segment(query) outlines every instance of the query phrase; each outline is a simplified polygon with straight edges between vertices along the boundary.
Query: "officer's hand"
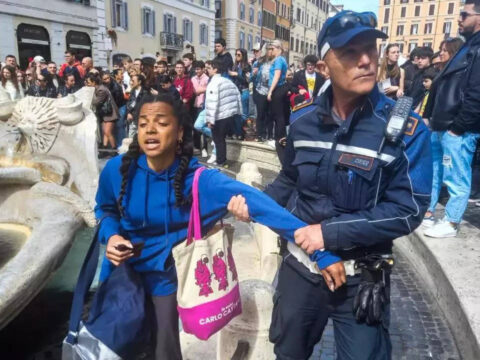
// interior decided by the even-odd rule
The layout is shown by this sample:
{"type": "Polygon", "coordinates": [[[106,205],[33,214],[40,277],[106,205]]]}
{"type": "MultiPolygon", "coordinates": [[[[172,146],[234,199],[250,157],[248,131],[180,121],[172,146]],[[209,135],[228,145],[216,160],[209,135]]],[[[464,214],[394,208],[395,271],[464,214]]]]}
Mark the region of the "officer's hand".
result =
{"type": "Polygon", "coordinates": [[[246,222],[248,222],[251,220],[249,215],[248,208],[245,198],[241,195],[238,195],[231,198],[227,207],[228,211],[238,220],[246,222]]]}
{"type": "Polygon", "coordinates": [[[295,231],[294,235],[296,244],[309,254],[311,254],[316,250],[324,250],[324,243],[322,230],[320,224],[306,226],[295,231]]]}
{"type": "Polygon", "coordinates": [[[334,291],[346,283],[346,278],[345,269],[342,261],[335,263],[322,270],[321,271],[321,275],[322,274],[327,285],[332,292],[334,291]]]}

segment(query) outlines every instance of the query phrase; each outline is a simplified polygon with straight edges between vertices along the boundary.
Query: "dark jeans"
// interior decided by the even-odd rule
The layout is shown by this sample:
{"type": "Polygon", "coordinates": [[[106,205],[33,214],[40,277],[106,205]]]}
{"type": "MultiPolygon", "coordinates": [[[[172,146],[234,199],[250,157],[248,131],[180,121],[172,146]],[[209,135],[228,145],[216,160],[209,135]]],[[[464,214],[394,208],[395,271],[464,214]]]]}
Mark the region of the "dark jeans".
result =
{"type": "Polygon", "coordinates": [[[216,161],[218,165],[223,165],[226,161],[226,141],[225,139],[228,131],[231,127],[235,117],[230,117],[223,119],[214,121],[216,122],[212,130],[212,134],[216,149],[216,161]]]}
{"type": "MultiPolygon", "coordinates": [[[[352,311],[353,301],[360,280],[359,276],[347,277],[347,284],[338,289],[333,293],[328,289],[322,276],[311,273],[289,253],[286,259],[282,264],[279,273],[278,283],[274,298],[274,306],[270,331],[270,341],[274,343],[274,350],[277,360],[305,360],[310,358],[314,347],[320,340],[328,319],[332,317],[334,328],[334,334],[338,359],[373,360],[386,360],[391,358],[391,344],[388,331],[390,309],[388,304],[385,310],[383,324],[372,326],[356,322],[352,311]],[[308,272],[306,276],[302,271],[308,272]]],[[[390,277],[386,276],[387,294],[389,294],[390,277]]]]}
{"type": "Polygon", "coordinates": [[[267,100],[267,96],[259,94],[256,90],[254,90],[253,97],[256,107],[257,111],[256,126],[257,137],[266,138],[272,135],[272,129],[268,134],[268,126],[267,122],[270,122],[270,116],[268,116],[269,104],[267,100]]]}
{"type": "Polygon", "coordinates": [[[152,296],[152,300],[154,305],[157,328],[155,352],[155,360],[163,360],[167,359],[172,360],[182,360],[179,336],[179,317],[177,307],[176,293],[166,296],[152,296]]]}
{"type": "Polygon", "coordinates": [[[288,90],[286,86],[279,86],[273,91],[271,103],[271,118],[275,125],[275,140],[279,141],[278,140],[282,138],[286,137],[286,126],[288,121],[289,115],[289,104],[288,100],[286,96],[288,90]]]}

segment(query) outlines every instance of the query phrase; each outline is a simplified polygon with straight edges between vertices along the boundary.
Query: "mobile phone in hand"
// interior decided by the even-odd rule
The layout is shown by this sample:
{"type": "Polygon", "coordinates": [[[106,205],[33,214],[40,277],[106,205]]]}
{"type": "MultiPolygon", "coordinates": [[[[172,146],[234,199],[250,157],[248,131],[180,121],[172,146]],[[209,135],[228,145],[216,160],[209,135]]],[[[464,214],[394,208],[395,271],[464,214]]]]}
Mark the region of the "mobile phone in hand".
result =
{"type": "Polygon", "coordinates": [[[124,244],[119,244],[115,246],[115,249],[122,252],[128,251],[132,251],[134,249],[131,247],[127,246],[124,244]]]}

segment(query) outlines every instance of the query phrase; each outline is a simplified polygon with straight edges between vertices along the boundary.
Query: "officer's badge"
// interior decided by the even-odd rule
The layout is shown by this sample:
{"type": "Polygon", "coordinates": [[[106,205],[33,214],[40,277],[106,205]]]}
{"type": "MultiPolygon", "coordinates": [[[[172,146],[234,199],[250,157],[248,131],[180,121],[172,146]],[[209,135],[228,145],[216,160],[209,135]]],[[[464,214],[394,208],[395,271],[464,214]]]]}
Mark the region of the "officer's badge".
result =
{"type": "Polygon", "coordinates": [[[354,154],[347,153],[343,153],[340,157],[338,161],[339,164],[355,167],[362,170],[366,171],[370,171],[372,169],[374,161],[374,158],[366,156],[354,154]]]}
{"type": "Polygon", "coordinates": [[[413,117],[409,117],[404,134],[410,136],[412,136],[415,132],[416,129],[418,125],[418,122],[419,120],[413,117]]]}

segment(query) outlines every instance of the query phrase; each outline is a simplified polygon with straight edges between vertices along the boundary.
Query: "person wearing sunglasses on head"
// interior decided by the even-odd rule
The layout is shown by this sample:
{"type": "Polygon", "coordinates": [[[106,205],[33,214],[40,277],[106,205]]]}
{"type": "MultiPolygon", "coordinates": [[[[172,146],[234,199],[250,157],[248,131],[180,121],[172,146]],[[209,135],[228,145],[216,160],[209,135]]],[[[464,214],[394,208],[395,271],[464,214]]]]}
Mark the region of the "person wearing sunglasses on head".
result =
{"type": "Polygon", "coordinates": [[[425,232],[426,236],[437,238],[452,237],[457,235],[459,225],[468,204],[472,180],[472,170],[471,166],[476,144],[480,136],[480,12],[480,0],[467,0],[458,20],[459,32],[467,41],[450,59],[433,83],[424,117],[429,119],[429,123],[432,130],[432,147],[434,163],[434,171],[432,197],[430,205],[423,224],[429,228],[425,232]],[[445,208],[445,217],[436,223],[434,213],[438,201],[442,183],[446,184],[450,196],[445,208]]]}
{"type": "MultiPolygon", "coordinates": [[[[429,202],[432,161],[430,155],[429,131],[417,115],[407,111],[401,122],[408,121],[407,132],[399,130],[398,137],[386,137],[386,129],[395,102],[381,93],[376,85],[378,65],[377,38],[386,39],[387,35],[376,29],[376,18],[374,14],[343,11],[326,21],[318,37],[319,61],[317,66],[322,76],[330,79],[331,85],[311,103],[292,111],[283,167],[277,178],[264,191],[279,204],[310,225],[295,232],[295,243],[283,247],[283,261],[279,270],[269,335],[277,360],[305,360],[310,358],[314,347],[320,340],[329,318],[333,320],[334,332],[338,359],[391,359],[391,347],[388,329],[390,312],[389,299],[393,239],[409,234],[420,224],[429,202]],[[329,250],[343,261],[322,268],[314,264],[308,256],[315,250],[329,250]]],[[[233,214],[242,220],[248,220],[248,208],[232,202],[233,214]]]]}

